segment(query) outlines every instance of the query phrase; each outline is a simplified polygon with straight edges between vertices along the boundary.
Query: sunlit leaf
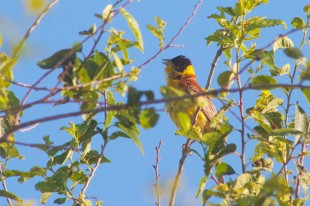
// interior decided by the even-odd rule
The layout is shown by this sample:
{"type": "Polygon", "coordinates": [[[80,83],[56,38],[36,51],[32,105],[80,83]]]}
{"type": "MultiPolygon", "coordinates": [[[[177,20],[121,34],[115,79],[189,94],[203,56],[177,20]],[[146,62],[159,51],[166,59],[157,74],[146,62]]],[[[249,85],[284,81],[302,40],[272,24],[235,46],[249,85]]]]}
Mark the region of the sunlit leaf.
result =
{"type": "Polygon", "coordinates": [[[286,74],[290,74],[290,64],[286,64],[281,67],[279,68],[273,68],[269,71],[271,71],[271,75],[274,76],[281,76],[286,74]]]}
{"type": "Polygon", "coordinates": [[[282,37],[278,37],[275,41],[273,45],[273,50],[274,52],[279,49],[282,48],[289,48],[294,47],[294,43],[293,42],[289,37],[285,36],[280,36],[282,37]]]}
{"type": "Polygon", "coordinates": [[[206,176],[203,176],[200,180],[200,181],[196,194],[195,198],[197,199],[201,193],[204,189],[207,182],[207,180],[206,176]]]}
{"type": "Polygon", "coordinates": [[[191,127],[191,119],[188,114],[187,114],[183,112],[178,112],[177,115],[178,121],[180,125],[181,128],[185,133],[189,131],[191,127]]]}
{"type": "Polygon", "coordinates": [[[113,58],[114,56],[114,61],[120,73],[122,73],[124,71],[124,67],[122,63],[122,62],[115,52],[112,52],[113,58]]]}
{"type": "Polygon", "coordinates": [[[50,192],[44,192],[46,193],[42,193],[40,199],[40,203],[44,205],[52,195],[52,193],[50,192]]]}
{"type": "Polygon", "coordinates": [[[122,14],[125,18],[136,39],[136,40],[138,43],[137,49],[138,48],[142,53],[144,50],[144,45],[141,32],[138,24],[134,17],[128,12],[123,8],[121,11],[122,14]]]}
{"type": "Polygon", "coordinates": [[[102,12],[102,16],[101,17],[103,21],[108,23],[111,22],[114,16],[113,10],[113,6],[112,4],[108,4],[104,9],[102,12]]]}
{"type": "Polygon", "coordinates": [[[295,121],[294,119],[295,124],[294,128],[299,131],[303,133],[304,134],[308,134],[309,121],[307,115],[303,109],[297,104],[295,106],[295,121]]]}

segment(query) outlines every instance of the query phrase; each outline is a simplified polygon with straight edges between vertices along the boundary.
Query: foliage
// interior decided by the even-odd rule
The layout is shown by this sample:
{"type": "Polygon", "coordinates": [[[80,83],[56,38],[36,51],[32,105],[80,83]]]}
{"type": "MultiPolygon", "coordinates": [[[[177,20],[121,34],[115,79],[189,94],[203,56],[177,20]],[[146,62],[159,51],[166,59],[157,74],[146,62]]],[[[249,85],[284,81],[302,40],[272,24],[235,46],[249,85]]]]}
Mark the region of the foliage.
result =
{"type": "MultiPolygon", "coordinates": [[[[42,193],[41,203],[65,204],[69,202],[75,205],[92,205],[94,201],[86,192],[97,168],[111,163],[105,150],[108,144],[117,144],[116,140],[130,139],[143,155],[144,151],[140,138],[140,129],[153,129],[160,118],[155,104],[173,101],[183,101],[184,105],[193,104],[192,97],[177,91],[179,98],[171,99],[167,95],[169,88],[162,87],[163,99],[155,99],[154,91],[141,89],[129,86],[131,82],[139,79],[140,70],[160,53],[172,46],[171,42],[165,45],[166,22],[161,17],[155,16],[156,25],[147,24],[147,28],[159,41],[159,53],[140,66],[136,66],[135,55],[141,55],[147,46],[143,40],[143,32],[138,20],[126,9],[127,3],[121,5],[122,0],[105,6],[100,14],[94,15],[101,21],[99,27],[95,24],[79,33],[85,39],[77,43],[71,42],[72,48],[64,48],[45,58],[37,61],[37,66],[46,72],[44,76],[28,88],[28,93],[22,98],[18,97],[11,88],[13,84],[25,86],[14,81],[13,69],[22,55],[21,47],[17,47],[12,56],[0,52],[0,175],[3,187],[0,191],[0,196],[11,204],[11,200],[22,202],[21,198],[5,187],[6,180],[16,177],[21,184],[32,178],[36,180],[34,188],[42,193]],[[82,116],[83,122],[70,122],[60,128],[64,135],[69,135],[70,139],[60,144],[56,143],[53,137],[44,136],[40,143],[30,144],[17,141],[13,135],[20,129],[45,122],[74,116],[82,116]],[[79,111],[52,116],[23,123],[23,115],[29,108],[51,103],[59,107],[73,103],[79,107],[79,111]],[[40,166],[35,165],[27,171],[19,171],[9,164],[13,159],[21,159],[19,144],[39,149],[48,160],[40,166]],[[50,88],[37,86],[44,78],[55,71],[59,73],[55,86],[50,88]],[[123,18],[131,32],[129,36],[122,28],[107,28],[118,15],[123,18]],[[32,103],[25,103],[30,91],[43,90],[48,94],[32,103]],[[89,39],[95,39],[90,47],[84,46],[89,39]],[[99,42],[104,46],[104,50],[98,47],[99,42]]],[[[303,94],[304,102],[310,103],[310,88],[307,84],[310,78],[310,60],[302,53],[309,39],[310,5],[306,4],[300,17],[293,18],[289,27],[284,20],[251,15],[253,11],[262,4],[268,5],[268,0],[239,0],[231,7],[218,7],[216,12],[208,16],[218,24],[219,28],[205,38],[206,44],[216,43],[219,47],[219,56],[224,52],[226,69],[217,75],[218,90],[203,93],[217,96],[224,106],[220,108],[217,115],[211,122],[214,131],[204,134],[192,128],[192,120],[185,114],[180,112],[177,118],[182,121],[179,130],[175,133],[196,141],[199,149],[190,148],[182,154],[195,153],[202,161],[204,175],[199,183],[196,198],[201,198],[202,204],[241,205],[305,205],[309,195],[310,174],[304,162],[308,158],[309,130],[309,116],[307,112],[308,104],[300,104],[298,100],[293,98],[296,93],[303,94]],[[264,29],[278,27],[294,29],[279,36],[263,48],[259,48],[256,43],[264,29]],[[293,33],[302,33],[302,39],[295,42],[288,36],[293,33]],[[240,165],[231,165],[230,158],[240,158],[240,165]],[[236,120],[232,121],[225,117],[231,113],[236,120]],[[286,64],[278,66],[279,56],[286,64]],[[241,143],[236,144],[236,138],[241,143]]],[[[102,201],[95,199],[96,205],[102,205],[102,201]]],[[[3,42],[0,35],[0,47],[3,42]]]]}

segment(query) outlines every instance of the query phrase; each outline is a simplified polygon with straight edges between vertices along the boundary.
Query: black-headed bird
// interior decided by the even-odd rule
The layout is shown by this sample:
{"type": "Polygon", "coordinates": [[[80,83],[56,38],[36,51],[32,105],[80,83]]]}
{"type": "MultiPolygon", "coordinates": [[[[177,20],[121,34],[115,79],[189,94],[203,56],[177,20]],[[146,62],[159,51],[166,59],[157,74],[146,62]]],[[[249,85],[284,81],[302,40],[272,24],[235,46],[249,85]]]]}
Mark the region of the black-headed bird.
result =
{"type": "MultiPolygon", "coordinates": [[[[179,129],[181,130],[182,120],[178,114],[179,113],[187,114],[191,121],[191,127],[203,134],[204,133],[214,131],[210,126],[210,122],[217,112],[215,107],[209,96],[204,95],[196,97],[192,98],[191,97],[191,101],[172,101],[166,104],[166,109],[169,114],[171,118],[179,129]]],[[[173,97],[180,96],[179,90],[180,91],[185,94],[195,95],[199,93],[206,92],[206,90],[200,86],[197,82],[194,68],[190,60],[184,56],[180,55],[172,59],[163,59],[163,62],[166,66],[165,70],[166,74],[166,79],[168,90],[168,96],[173,97]]]]}

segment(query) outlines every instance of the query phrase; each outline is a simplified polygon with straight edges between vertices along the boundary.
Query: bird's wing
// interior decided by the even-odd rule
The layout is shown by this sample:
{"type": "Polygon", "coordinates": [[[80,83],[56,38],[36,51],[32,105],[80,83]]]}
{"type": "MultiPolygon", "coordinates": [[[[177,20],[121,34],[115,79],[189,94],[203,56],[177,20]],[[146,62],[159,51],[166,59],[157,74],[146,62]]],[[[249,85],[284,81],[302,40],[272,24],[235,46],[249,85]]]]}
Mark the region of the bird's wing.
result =
{"type": "MultiPolygon", "coordinates": [[[[197,97],[198,102],[206,102],[206,104],[204,104],[204,107],[201,107],[201,111],[203,112],[207,119],[211,120],[216,114],[217,112],[215,107],[211,100],[208,96],[199,96],[201,97],[197,97]]],[[[205,92],[205,90],[195,81],[190,81],[189,83],[188,81],[187,87],[188,93],[192,95],[203,92],[205,92]]]]}

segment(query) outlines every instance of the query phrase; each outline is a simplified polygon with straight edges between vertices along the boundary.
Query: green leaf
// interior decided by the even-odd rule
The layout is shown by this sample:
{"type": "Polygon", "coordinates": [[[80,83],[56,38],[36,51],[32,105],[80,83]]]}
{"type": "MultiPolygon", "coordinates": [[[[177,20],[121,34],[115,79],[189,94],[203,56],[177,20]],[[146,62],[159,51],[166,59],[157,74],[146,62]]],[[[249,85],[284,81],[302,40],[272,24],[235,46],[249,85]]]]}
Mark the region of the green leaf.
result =
{"type": "Polygon", "coordinates": [[[207,182],[207,180],[206,176],[203,176],[200,180],[200,181],[196,194],[195,198],[197,199],[201,193],[204,189],[207,182]]]}
{"type": "Polygon", "coordinates": [[[134,67],[132,67],[132,69],[130,73],[129,80],[132,81],[136,81],[137,80],[140,73],[141,69],[134,67]]]}
{"type": "Polygon", "coordinates": [[[234,170],[231,166],[224,162],[221,162],[216,168],[215,175],[218,177],[220,177],[224,175],[230,175],[235,174],[235,172],[234,170]]]}
{"type": "Polygon", "coordinates": [[[125,18],[136,39],[136,40],[138,43],[137,48],[142,52],[144,52],[144,46],[141,32],[138,24],[134,17],[128,12],[123,8],[122,10],[121,8],[121,13],[125,18]]]}
{"type": "Polygon", "coordinates": [[[292,24],[294,28],[299,29],[304,28],[306,25],[304,21],[300,17],[296,17],[292,20],[291,24],[292,24]]]}
{"type": "Polygon", "coordinates": [[[294,128],[281,128],[279,129],[273,129],[270,134],[273,135],[287,135],[289,134],[294,135],[299,134],[303,134],[302,132],[294,128]]]}
{"type": "MultiPolygon", "coordinates": [[[[223,7],[219,6],[218,5],[217,10],[221,12],[226,13],[231,16],[234,17],[235,16],[234,9],[231,7],[223,7]]],[[[212,17],[207,17],[210,18],[212,17]]]]}
{"type": "Polygon", "coordinates": [[[303,56],[303,55],[300,49],[293,47],[292,48],[288,48],[284,49],[284,53],[289,57],[296,59],[302,58],[303,56]]]}
{"type": "Polygon", "coordinates": [[[86,36],[90,35],[93,35],[96,31],[96,24],[94,24],[87,30],[79,32],[79,35],[88,35],[86,36]]]}
{"type": "Polygon", "coordinates": [[[190,116],[186,113],[182,112],[178,112],[177,115],[178,121],[180,125],[179,125],[184,132],[186,133],[190,130],[191,126],[191,120],[190,116]]]}
{"type": "Polygon", "coordinates": [[[111,161],[107,158],[103,156],[102,156],[97,152],[99,151],[93,150],[89,151],[81,160],[81,163],[86,163],[90,165],[92,164],[96,164],[99,160],[100,158],[100,163],[110,163],[111,161]]]}
{"type": "Polygon", "coordinates": [[[287,74],[285,75],[289,75],[290,73],[290,64],[286,64],[284,65],[280,68],[272,68],[270,71],[272,76],[281,76],[287,74]]]}
{"type": "Polygon", "coordinates": [[[149,30],[155,37],[159,39],[160,43],[159,42],[160,48],[163,48],[164,46],[164,35],[163,37],[165,26],[166,26],[166,22],[162,19],[159,17],[155,16],[155,20],[157,23],[157,27],[155,27],[149,24],[147,25],[147,29],[149,29],[149,30]]]}
{"type": "Polygon", "coordinates": [[[279,37],[275,40],[275,41],[273,45],[273,50],[274,52],[279,49],[282,48],[289,48],[294,47],[294,44],[292,40],[286,36],[281,36],[279,37]]]}
{"type": "Polygon", "coordinates": [[[54,203],[60,205],[64,203],[69,199],[67,198],[58,198],[54,200],[54,203]]]}
{"type": "Polygon", "coordinates": [[[6,88],[10,86],[13,79],[13,68],[18,61],[18,58],[10,58],[5,54],[0,52],[0,88],[6,88]]]}
{"type": "Polygon", "coordinates": [[[159,118],[159,116],[154,108],[148,108],[143,110],[142,110],[140,114],[139,121],[141,125],[142,128],[148,128],[146,129],[153,128],[155,126],[159,118]]]}
{"type": "Polygon", "coordinates": [[[310,11],[310,3],[306,5],[305,5],[303,9],[305,13],[309,13],[310,11]]]}
{"type": "Polygon", "coordinates": [[[259,125],[265,129],[266,131],[266,132],[270,133],[272,130],[270,123],[268,119],[265,115],[260,112],[256,111],[252,111],[250,114],[254,119],[255,121],[259,123],[259,125]]]}
{"type": "Polygon", "coordinates": [[[304,95],[306,98],[308,102],[309,105],[310,103],[310,89],[306,88],[302,88],[301,90],[304,95]]]}
{"type": "Polygon", "coordinates": [[[233,80],[235,77],[234,73],[230,71],[226,71],[222,73],[218,76],[218,77],[217,81],[220,86],[225,89],[229,89],[230,88],[234,81],[233,80]]]}
{"type": "Polygon", "coordinates": [[[268,90],[275,89],[275,87],[271,85],[278,84],[277,80],[270,76],[264,75],[259,75],[255,77],[252,80],[251,84],[255,87],[255,86],[259,86],[259,89],[262,90],[266,89],[268,90]]]}
{"type": "Polygon", "coordinates": [[[63,194],[67,192],[67,184],[70,173],[69,174],[70,169],[66,166],[59,168],[54,174],[53,176],[49,177],[48,177],[43,181],[39,182],[35,185],[35,189],[38,190],[43,193],[46,192],[58,192],[59,194],[63,194]]]}
{"type": "Polygon", "coordinates": [[[0,190],[0,196],[3,197],[12,199],[19,202],[22,202],[22,199],[21,199],[13,193],[11,192],[6,191],[4,190],[0,190]]]}
{"type": "Polygon", "coordinates": [[[50,69],[62,67],[71,63],[73,64],[75,61],[76,55],[76,51],[73,49],[63,49],[55,53],[51,56],[38,62],[37,63],[38,66],[43,69],[50,69]]]}
{"type": "MultiPolygon", "coordinates": [[[[96,51],[94,55],[90,58],[85,61],[84,65],[87,72],[88,76],[90,80],[101,80],[107,77],[109,77],[113,75],[114,74],[113,67],[108,57],[103,53],[96,51]]],[[[108,84],[108,82],[102,82],[100,86],[105,85],[110,85],[111,83],[108,84]]]]}
{"type": "Polygon", "coordinates": [[[133,140],[134,144],[136,144],[139,150],[143,153],[145,153],[144,152],[139,136],[140,133],[136,125],[136,121],[135,118],[126,111],[126,113],[124,112],[115,116],[120,121],[115,123],[115,126],[119,128],[129,137],[133,140]]]}
{"type": "Polygon", "coordinates": [[[140,98],[142,97],[143,93],[139,91],[135,88],[133,87],[129,87],[128,89],[127,100],[127,104],[131,106],[138,106],[140,102],[140,98]]]}

